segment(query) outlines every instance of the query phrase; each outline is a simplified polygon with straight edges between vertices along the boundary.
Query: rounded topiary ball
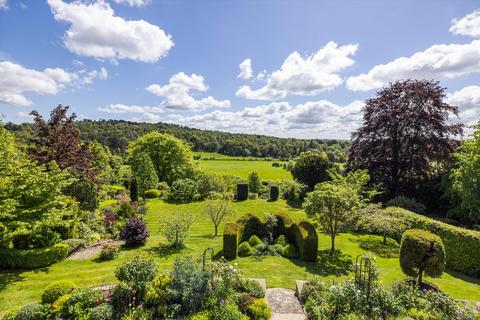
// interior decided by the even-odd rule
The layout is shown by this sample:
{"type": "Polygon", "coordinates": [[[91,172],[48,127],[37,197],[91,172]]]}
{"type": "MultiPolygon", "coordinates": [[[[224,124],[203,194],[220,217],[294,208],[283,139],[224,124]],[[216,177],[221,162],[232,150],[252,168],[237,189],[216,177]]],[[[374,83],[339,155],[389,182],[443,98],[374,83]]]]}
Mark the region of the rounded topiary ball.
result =
{"type": "Polygon", "coordinates": [[[263,244],[263,241],[257,236],[256,235],[252,235],[249,239],[249,241],[248,241],[251,247],[254,247],[260,244],[263,244]]]}
{"type": "Polygon", "coordinates": [[[238,255],[242,257],[251,256],[253,252],[253,250],[249,243],[246,241],[245,241],[241,243],[238,248],[238,255]]]}
{"type": "Polygon", "coordinates": [[[283,246],[286,246],[288,243],[288,241],[286,237],[284,236],[286,235],[281,235],[275,239],[274,244],[279,244],[283,246]]]}
{"type": "Polygon", "coordinates": [[[437,277],[441,276],[445,268],[445,251],[443,243],[440,237],[427,231],[418,229],[406,230],[403,235],[400,248],[400,264],[403,272],[409,276],[418,277],[418,283],[422,282],[423,274],[433,277],[437,277]]]}

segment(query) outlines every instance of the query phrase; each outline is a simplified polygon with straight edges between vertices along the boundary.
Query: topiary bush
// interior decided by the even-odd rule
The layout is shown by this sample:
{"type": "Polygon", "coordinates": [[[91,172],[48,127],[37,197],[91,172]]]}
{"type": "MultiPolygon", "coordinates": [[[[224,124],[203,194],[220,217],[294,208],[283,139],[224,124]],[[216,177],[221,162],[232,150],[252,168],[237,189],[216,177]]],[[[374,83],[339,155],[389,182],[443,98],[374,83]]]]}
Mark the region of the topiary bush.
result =
{"type": "Polygon", "coordinates": [[[276,201],[278,199],[279,195],[279,187],[277,185],[274,185],[270,186],[270,199],[276,201]]]}
{"type": "Polygon", "coordinates": [[[400,265],[404,273],[410,276],[416,276],[419,284],[422,282],[423,274],[433,277],[437,277],[441,276],[445,268],[445,250],[441,238],[436,235],[424,230],[414,229],[406,231],[403,235],[400,247],[400,265]]]}
{"type": "Polygon", "coordinates": [[[284,246],[281,252],[281,255],[286,258],[290,259],[297,258],[298,256],[298,252],[296,248],[293,244],[288,244],[284,246]]]}
{"type": "Polygon", "coordinates": [[[249,187],[248,183],[238,183],[237,186],[237,200],[242,201],[243,201],[248,199],[249,191],[249,187]]]}
{"type": "Polygon", "coordinates": [[[253,251],[252,247],[250,246],[249,242],[244,241],[244,242],[241,243],[238,248],[238,255],[241,257],[251,256],[253,251]]]}
{"type": "Polygon", "coordinates": [[[224,227],[223,240],[223,254],[226,259],[237,259],[238,244],[239,238],[238,234],[238,230],[239,228],[237,224],[233,223],[226,223],[224,227]]]}
{"type": "Polygon", "coordinates": [[[160,191],[156,189],[150,189],[145,191],[145,198],[157,198],[161,196],[161,191],[160,191]]]}
{"type": "Polygon", "coordinates": [[[51,304],[55,302],[61,296],[71,292],[72,291],[76,288],[75,284],[71,281],[58,281],[49,285],[45,290],[42,295],[42,303],[47,304],[51,304]]]}
{"type": "Polygon", "coordinates": [[[49,266],[54,263],[62,261],[67,257],[69,248],[66,244],[55,244],[56,245],[47,248],[29,249],[12,249],[0,248],[0,267],[4,268],[21,269],[31,269],[49,266]]]}
{"type": "Polygon", "coordinates": [[[298,249],[300,258],[305,261],[309,261],[312,262],[317,260],[318,252],[318,236],[314,227],[309,222],[303,221],[297,224],[293,224],[290,232],[291,236],[295,241],[293,241],[298,249]]]}
{"type": "Polygon", "coordinates": [[[288,241],[286,237],[283,234],[279,236],[274,240],[274,244],[278,244],[282,246],[286,246],[288,243],[288,241]]]}
{"type": "Polygon", "coordinates": [[[257,236],[256,235],[252,235],[249,239],[248,242],[252,248],[253,247],[254,247],[260,244],[264,244],[262,240],[257,236]]]}
{"type": "Polygon", "coordinates": [[[145,244],[149,235],[147,227],[144,221],[137,217],[134,217],[127,220],[124,226],[120,232],[121,239],[125,240],[127,246],[136,246],[145,244]]]}
{"type": "Polygon", "coordinates": [[[240,228],[240,241],[248,241],[254,234],[262,238],[267,236],[267,231],[265,226],[265,222],[263,221],[257,216],[250,214],[246,214],[236,221],[240,228]]]}

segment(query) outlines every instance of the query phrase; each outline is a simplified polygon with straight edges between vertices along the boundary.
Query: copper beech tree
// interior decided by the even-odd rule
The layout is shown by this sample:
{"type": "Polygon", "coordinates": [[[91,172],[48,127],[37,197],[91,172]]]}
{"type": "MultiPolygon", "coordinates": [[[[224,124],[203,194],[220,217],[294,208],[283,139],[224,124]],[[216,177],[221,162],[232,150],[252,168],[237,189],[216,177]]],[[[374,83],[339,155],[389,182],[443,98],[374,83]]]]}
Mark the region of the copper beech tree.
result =
{"type": "Polygon", "coordinates": [[[95,180],[96,174],[92,168],[93,162],[93,156],[89,149],[88,144],[81,142],[79,130],[73,125],[76,118],[75,113],[68,117],[67,114],[69,107],[60,105],[51,111],[50,119],[47,122],[36,110],[29,113],[34,116],[34,128],[36,135],[33,141],[33,147],[29,149],[29,153],[33,156],[36,161],[43,164],[55,161],[61,169],[70,169],[72,173],[78,177],[86,177],[92,181],[95,180]]]}
{"type": "Polygon", "coordinates": [[[458,108],[445,102],[445,88],[441,87],[437,81],[429,80],[402,80],[391,84],[378,92],[376,97],[367,100],[364,109],[363,124],[352,136],[352,144],[348,151],[347,170],[367,169],[374,183],[382,183],[386,198],[398,196],[411,182],[426,179],[443,170],[451,163],[453,151],[459,143],[454,138],[462,133],[462,124],[449,122],[449,115],[458,115],[458,108]]]}

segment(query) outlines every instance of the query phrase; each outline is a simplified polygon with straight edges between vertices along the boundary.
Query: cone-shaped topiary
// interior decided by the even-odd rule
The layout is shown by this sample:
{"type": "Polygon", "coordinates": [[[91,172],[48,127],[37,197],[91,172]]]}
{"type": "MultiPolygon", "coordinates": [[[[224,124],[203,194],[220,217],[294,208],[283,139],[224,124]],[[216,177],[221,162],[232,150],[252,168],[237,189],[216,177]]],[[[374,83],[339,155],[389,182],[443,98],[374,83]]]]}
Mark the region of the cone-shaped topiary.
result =
{"type": "Polygon", "coordinates": [[[286,235],[281,235],[274,240],[274,244],[279,244],[283,246],[286,246],[288,243],[288,241],[286,237],[284,236],[286,235]]]}
{"type": "Polygon", "coordinates": [[[422,282],[424,273],[429,276],[433,277],[437,277],[441,276],[445,268],[445,251],[443,243],[440,237],[427,231],[418,229],[412,229],[406,231],[403,235],[401,242],[400,253],[400,264],[403,271],[407,275],[416,277],[419,284],[422,282]]]}
{"type": "Polygon", "coordinates": [[[251,256],[253,251],[252,247],[250,245],[247,241],[245,241],[241,243],[238,248],[238,255],[242,257],[251,256]]]}
{"type": "Polygon", "coordinates": [[[287,244],[287,245],[283,247],[283,249],[281,253],[282,256],[288,258],[297,258],[298,256],[298,252],[296,248],[293,244],[287,244]]]}

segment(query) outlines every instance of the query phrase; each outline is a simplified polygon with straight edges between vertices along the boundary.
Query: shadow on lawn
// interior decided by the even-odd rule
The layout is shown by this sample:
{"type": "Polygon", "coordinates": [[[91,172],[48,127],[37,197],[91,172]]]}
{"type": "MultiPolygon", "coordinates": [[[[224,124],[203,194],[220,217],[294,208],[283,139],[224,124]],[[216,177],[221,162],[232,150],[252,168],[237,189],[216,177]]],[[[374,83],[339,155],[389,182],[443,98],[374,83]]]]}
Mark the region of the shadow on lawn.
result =
{"type": "Polygon", "coordinates": [[[154,247],[150,247],[144,250],[152,254],[157,255],[162,258],[165,258],[175,254],[177,254],[181,252],[190,252],[194,251],[192,249],[188,249],[188,247],[172,247],[171,245],[165,244],[158,244],[160,245],[154,247]]]}
{"type": "Polygon", "coordinates": [[[8,287],[10,285],[23,280],[25,278],[24,277],[20,275],[22,271],[15,270],[1,270],[0,273],[0,291],[2,291],[8,287]]]}
{"type": "Polygon", "coordinates": [[[450,270],[448,270],[448,269],[444,272],[455,278],[460,279],[466,282],[468,282],[474,284],[480,285],[480,279],[469,276],[456,271],[450,270]]]}
{"type": "Polygon", "coordinates": [[[290,261],[297,265],[303,267],[310,273],[322,276],[337,275],[335,276],[348,275],[353,269],[353,260],[351,256],[343,253],[337,250],[332,255],[329,250],[320,250],[318,253],[318,260],[315,262],[308,262],[296,259],[290,261]]]}

